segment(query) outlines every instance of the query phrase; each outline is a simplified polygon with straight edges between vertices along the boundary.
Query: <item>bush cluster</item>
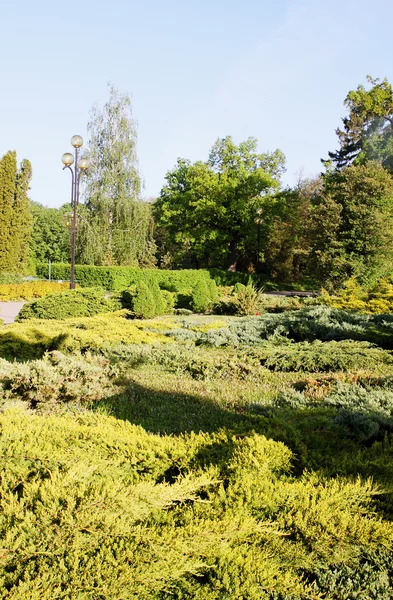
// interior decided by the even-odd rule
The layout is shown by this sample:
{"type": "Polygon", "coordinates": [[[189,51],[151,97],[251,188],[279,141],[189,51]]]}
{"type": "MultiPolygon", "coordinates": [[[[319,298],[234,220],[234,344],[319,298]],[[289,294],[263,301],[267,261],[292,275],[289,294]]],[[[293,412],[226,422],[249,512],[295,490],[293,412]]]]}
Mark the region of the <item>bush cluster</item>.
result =
{"type": "Polygon", "coordinates": [[[6,534],[1,547],[0,582],[6,600],[48,600],[65,594],[72,599],[88,595],[106,600],[116,598],[161,599],[178,598],[272,600],[339,597],[355,598],[360,588],[362,599],[391,599],[393,525],[375,514],[375,496],[380,490],[369,480],[325,477],[322,473],[305,472],[300,478],[293,475],[294,457],[288,446],[256,433],[237,435],[224,431],[212,434],[196,433],[180,436],[155,436],[129,423],[92,413],[59,417],[32,416],[9,410],[0,416],[0,426],[4,433],[0,441],[1,464],[0,499],[6,534]]]}
{"type": "Polygon", "coordinates": [[[31,281],[29,282],[12,283],[4,284],[0,284],[0,301],[9,301],[30,300],[36,298],[41,298],[48,295],[62,292],[69,289],[69,283],[64,282],[62,283],[58,282],[40,281],[31,281]]]}
{"type": "Polygon", "coordinates": [[[62,320],[25,320],[0,329],[0,356],[8,360],[30,360],[41,358],[46,351],[58,350],[62,352],[80,352],[84,353],[90,350],[99,353],[109,344],[146,344],[169,343],[173,341],[163,333],[173,328],[174,324],[168,322],[159,324],[159,328],[153,328],[153,322],[147,322],[149,327],[144,327],[143,322],[127,319],[127,311],[119,311],[114,313],[102,313],[93,317],[75,318],[69,318],[62,320]]]}
{"type": "Polygon", "coordinates": [[[15,321],[22,321],[30,319],[63,319],[75,317],[92,316],[100,313],[109,312],[122,309],[122,305],[119,298],[115,296],[107,297],[104,290],[100,288],[84,288],[86,289],[71,290],[60,293],[52,294],[41,299],[32,301],[24,305],[17,317],[15,321]]]}
{"type": "Polygon", "coordinates": [[[346,282],[341,290],[333,295],[324,292],[320,298],[320,301],[330,307],[356,312],[381,314],[380,313],[393,313],[393,285],[388,279],[380,279],[371,287],[367,289],[361,286],[354,277],[346,282]]]}
{"type": "Polygon", "coordinates": [[[114,376],[115,372],[106,359],[89,355],[79,356],[66,356],[59,352],[54,351],[46,354],[41,360],[36,360],[26,363],[11,363],[0,359],[0,388],[2,392],[3,400],[21,400],[28,403],[29,408],[43,407],[46,411],[53,404],[76,402],[81,405],[100,399],[107,393],[109,380],[114,376]]]}

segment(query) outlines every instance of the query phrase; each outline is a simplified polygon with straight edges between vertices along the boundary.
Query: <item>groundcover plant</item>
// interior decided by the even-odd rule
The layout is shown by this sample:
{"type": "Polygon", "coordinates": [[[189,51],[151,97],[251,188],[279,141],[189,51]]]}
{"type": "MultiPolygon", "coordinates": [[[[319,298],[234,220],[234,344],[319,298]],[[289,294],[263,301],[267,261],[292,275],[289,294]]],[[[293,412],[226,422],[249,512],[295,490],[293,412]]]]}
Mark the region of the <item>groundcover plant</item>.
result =
{"type": "Polygon", "coordinates": [[[0,598],[14,600],[172,598],[301,600],[306,599],[393,599],[393,400],[392,321],[389,315],[361,315],[319,305],[294,311],[243,318],[219,316],[173,316],[148,321],[128,320],[125,312],[59,320],[28,320],[0,329],[0,455],[0,598]]]}

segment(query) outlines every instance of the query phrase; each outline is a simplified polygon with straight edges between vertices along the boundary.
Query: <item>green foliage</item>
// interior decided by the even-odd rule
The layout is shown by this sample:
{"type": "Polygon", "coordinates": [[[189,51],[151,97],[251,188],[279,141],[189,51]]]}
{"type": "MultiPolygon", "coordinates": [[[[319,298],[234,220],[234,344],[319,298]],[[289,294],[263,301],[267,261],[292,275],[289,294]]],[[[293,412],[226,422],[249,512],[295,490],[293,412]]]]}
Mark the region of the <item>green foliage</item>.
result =
{"type": "Polygon", "coordinates": [[[99,288],[86,288],[84,289],[70,290],[65,292],[52,294],[44,297],[38,300],[32,301],[24,305],[17,317],[15,321],[22,321],[30,319],[65,319],[75,317],[92,316],[96,314],[122,309],[120,300],[115,297],[107,298],[104,291],[99,288]]]}
{"type": "Polygon", "coordinates": [[[58,293],[69,289],[69,284],[65,283],[42,281],[28,281],[30,282],[6,283],[0,283],[0,301],[7,301],[30,300],[34,298],[40,298],[52,294],[58,293]]]}
{"type": "MultiPolygon", "coordinates": [[[[209,272],[205,270],[178,270],[178,271],[155,269],[145,269],[111,266],[113,267],[105,267],[86,265],[76,265],[75,270],[75,277],[78,283],[83,287],[102,287],[106,290],[113,291],[121,291],[141,281],[148,282],[156,281],[161,289],[178,292],[192,289],[200,279],[210,280],[209,272]]],[[[55,280],[69,280],[70,276],[70,265],[66,264],[52,264],[52,278],[55,280]]],[[[37,275],[43,278],[48,278],[48,264],[42,264],[37,266],[37,275]]]]}
{"type": "Polygon", "coordinates": [[[41,408],[47,411],[53,404],[76,402],[82,404],[101,399],[108,391],[108,383],[115,373],[107,360],[93,357],[89,355],[68,357],[56,351],[44,355],[43,359],[32,361],[28,363],[9,363],[0,360],[0,387],[3,391],[3,400],[21,400],[27,403],[30,408],[41,408]]]}
{"type": "Polygon", "coordinates": [[[102,265],[124,265],[150,267],[155,265],[155,245],[153,237],[153,224],[151,204],[139,201],[141,185],[136,152],[137,131],[133,117],[130,97],[126,94],[121,94],[114,86],[109,85],[109,98],[102,108],[94,107],[91,112],[88,127],[89,140],[86,156],[90,161],[90,167],[85,178],[83,217],[80,222],[78,249],[78,262],[102,265]]]}
{"type": "Polygon", "coordinates": [[[344,103],[349,111],[349,115],[343,119],[344,128],[335,130],[339,138],[340,148],[337,152],[329,152],[329,158],[336,164],[338,169],[342,168],[353,162],[361,163],[370,160],[379,160],[384,167],[392,171],[393,167],[392,159],[393,141],[393,93],[391,84],[385,79],[381,81],[368,76],[367,81],[373,86],[367,91],[362,84],[354,91],[349,92],[344,103]]]}
{"type": "Polygon", "coordinates": [[[345,282],[343,288],[334,294],[330,295],[324,291],[319,301],[334,308],[342,309],[350,311],[376,314],[393,312],[393,285],[386,279],[380,279],[373,285],[367,289],[361,286],[354,277],[345,282]]]}
{"type": "Polygon", "coordinates": [[[33,227],[30,251],[35,264],[40,263],[45,263],[48,269],[48,260],[55,262],[67,262],[70,257],[70,235],[66,223],[70,219],[70,215],[66,211],[70,212],[70,207],[65,206],[60,209],[45,207],[35,202],[31,202],[30,206],[33,219],[33,227]]]}
{"type": "Polygon", "coordinates": [[[156,314],[156,308],[154,296],[151,289],[145,282],[141,281],[136,285],[135,292],[132,299],[132,310],[136,318],[147,319],[153,318],[156,314]]]}
{"type": "Polygon", "coordinates": [[[29,248],[32,228],[32,224],[28,196],[28,192],[32,174],[31,163],[27,160],[23,160],[18,171],[16,153],[9,151],[0,159],[0,271],[11,272],[24,272],[28,266],[29,248]]]}
{"type": "Polygon", "coordinates": [[[236,269],[242,261],[244,265],[250,263],[250,244],[255,250],[255,211],[261,205],[264,195],[277,189],[284,164],[284,158],[279,149],[272,153],[263,154],[257,153],[257,141],[252,137],[236,146],[230,136],[216,141],[206,162],[197,162],[193,164],[189,160],[180,159],[174,170],[167,173],[165,185],[154,207],[161,244],[159,250],[162,257],[170,257],[174,266],[196,265],[206,267],[215,267],[236,269]]]}
{"type": "Polygon", "coordinates": [[[2,272],[0,272],[0,284],[2,285],[7,284],[17,284],[22,283],[23,279],[21,274],[2,272]]]}
{"type": "Polygon", "coordinates": [[[61,592],[76,597],[90,588],[102,599],[133,597],[145,599],[198,597],[204,599],[237,599],[244,596],[252,600],[279,598],[307,598],[327,590],[334,599],[334,574],[340,571],[344,576],[338,585],[349,593],[356,590],[356,578],[351,588],[350,570],[370,562],[362,588],[365,597],[375,588],[384,592],[383,575],[391,576],[391,547],[393,536],[392,524],[375,514],[375,496],[381,490],[368,480],[325,477],[321,474],[306,473],[298,477],[292,475],[294,455],[285,445],[254,432],[238,435],[225,431],[210,434],[194,433],[178,437],[147,434],[142,428],[108,417],[89,413],[72,416],[32,416],[13,410],[1,415],[1,526],[4,533],[0,574],[1,588],[10,600],[22,597],[46,600],[61,592]]]}
{"type": "Polygon", "coordinates": [[[237,284],[234,291],[233,302],[235,308],[234,313],[243,316],[253,314],[259,311],[258,310],[261,298],[260,293],[253,284],[245,286],[241,284],[237,284]]]}
{"type": "Polygon", "coordinates": [[[384,364],[393,364],[393,359],[390,353],[380,349],[367,342],[345,341],[322,342],[316,339],[314,342],[306,342],[278,345],[260,350],[257,355],[262,365],[275,371],[316,372],[327,372],[346,371],[371,368],[384,364]]]}
{"type": "Polygon", "coordinates": [[[199,280],[196,284],[192,291],[192,299],[191,304],[193,311],[199,313],[206,312],[211,304],[211,299],[208,287],[204,280],[199,280]]]}

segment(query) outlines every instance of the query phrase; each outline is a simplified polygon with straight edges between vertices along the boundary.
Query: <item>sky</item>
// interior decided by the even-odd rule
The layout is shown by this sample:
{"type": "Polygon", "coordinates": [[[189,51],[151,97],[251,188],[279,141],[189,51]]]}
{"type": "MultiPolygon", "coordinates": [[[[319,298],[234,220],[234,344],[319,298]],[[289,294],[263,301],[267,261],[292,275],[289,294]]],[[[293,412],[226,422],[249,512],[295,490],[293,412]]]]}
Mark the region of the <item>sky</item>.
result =
{"type": "Polygon", "coordinates": [[[3,4],[0,14],[0,157],[9,150],[17,150],[18,161],[28,157],[34,167],[30,198],[46,206],[57,207],[70,201],[70,176],[62,170],[61,155],[71,149],[71,136],[78,133],[87,141],[87,125],[92,107],[103,105],[109,98],[108,82],[131,97],[134,117],[137,122],[139,167],[144,184],[144,198],[156,197],[165,182],[165,173],[174,167],[179,157],[205,161],[215,140],[230,135],[237,144],[251,136],[257,138],[259,152],[281,149],[288,160],[283,185],[294,185],[300,177],[314,176],[321,171],[320,159],[338,147],[335,132],[346,112],[343,103],[348,92],[366,81],[367,74],[393,82],[393,4],[392,0],[218,0],[110,0],[86,0],[64,3],[47,0],[22,0],[3,4]]]}

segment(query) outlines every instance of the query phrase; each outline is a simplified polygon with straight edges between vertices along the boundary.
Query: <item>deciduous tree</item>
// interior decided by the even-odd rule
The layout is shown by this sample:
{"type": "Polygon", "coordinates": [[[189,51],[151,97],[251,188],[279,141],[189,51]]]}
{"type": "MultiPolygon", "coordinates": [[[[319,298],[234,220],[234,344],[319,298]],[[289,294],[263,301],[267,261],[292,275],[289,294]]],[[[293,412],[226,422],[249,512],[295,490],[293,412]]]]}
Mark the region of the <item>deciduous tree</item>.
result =
{"type": "Polygon", "coordinates": [[[207,161],[194,163],[180,158],[175,168],[167,173],[166,182],[155,205],[155,213],[158,224],[159,234],[163,242],[161,249],[161,255],[172,254],[175,264],[180,265],[188,264],[195,266],[218,266],[234,270],[240,265],[250,262],[250,234],[254,242],[252,254],[255,258],[255,217],[256,209],[261,206],[266,195],[278,189],[281,175],[284,168],[284,155],[278,150],[272,153],[262,154],[257,152],[257,139],[251,138],[237,146],[230,137],[218,140],[213,146],[207,161]]]}

